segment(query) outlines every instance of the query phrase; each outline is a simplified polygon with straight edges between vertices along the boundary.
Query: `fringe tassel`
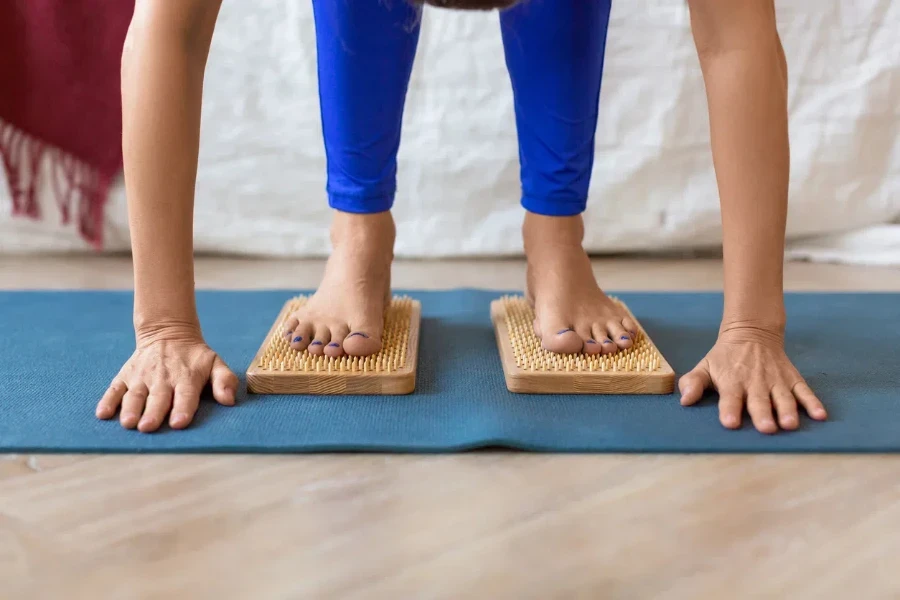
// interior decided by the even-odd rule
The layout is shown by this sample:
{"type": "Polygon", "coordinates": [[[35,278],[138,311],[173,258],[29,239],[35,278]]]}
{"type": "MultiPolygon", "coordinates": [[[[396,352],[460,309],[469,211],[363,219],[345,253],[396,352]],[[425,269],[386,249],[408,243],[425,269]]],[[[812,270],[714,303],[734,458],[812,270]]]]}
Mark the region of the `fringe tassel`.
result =
{"type": "Polygon", "coordinates": [[[60,211],[62,223],[67,225],[71,221],[73,209],[77,210],[78,229],[81,236],[97,250],[102,250],[103,220],[111,180],[96,169],[72,156],[33,137],[7,122],[0,120],[0,156],[7,175],[13,207],[13,214],[37,219],[41,218],[38,197],[47,187],[60,211]],[[49,178],[41,178],[41,170],[44,161],[49,161],[49,178]]]}

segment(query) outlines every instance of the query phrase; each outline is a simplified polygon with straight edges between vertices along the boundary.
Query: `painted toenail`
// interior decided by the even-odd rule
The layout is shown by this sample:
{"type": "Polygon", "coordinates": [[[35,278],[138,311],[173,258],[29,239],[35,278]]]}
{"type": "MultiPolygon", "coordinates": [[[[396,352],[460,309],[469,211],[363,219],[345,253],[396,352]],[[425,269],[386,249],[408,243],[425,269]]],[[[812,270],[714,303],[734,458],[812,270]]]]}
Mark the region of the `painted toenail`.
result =
{"type": "Polygon", "coordinates": [[[311,343],[312,346],[320,346],[324,344],[320,341],[316,340],[311,343]]]}
{"type": "Polygon", "coordinates": [[[598,342],[594,341],[596,340],[590,339],[585,343],[590,344],[595,344],[598,342]]]}
{"type": "Polygon", "coordinates": [[[360,336],[366,339],[370,338],[369,337],[369,336],[363,333],[359,332],[354,332],[349,335],[348,338],[358,336],[360,336]]]}
{"type": "Polygon", "coordinates": [[[327,345],[330,347],[339,347],[340,345],[341,344],[335,343],[334,342],[327,345]]]}
{"type": "Polygon", "coordinates": [[[293,343],[301,342],[303,338],[301,337],[303,336],[298,336],[293,339],[293,343]]]}
{"type": "Polygon", "coordinates": [[[614,342],[610,339],[607,339],[602,343],[607,344],[611,344],[614,342]]]}
{"type": "Polygon", "coordinates": [[[566,329],[564,329],[557,332],[557,335],[559,335],[572,331],[572,329],[568,328],[566,329]]]}
{"type": "Polygon", "coordinates": [[[628,336],[622,335],[624,336],[621,336],[620,340],[624,341],[628,341],[630,338],[628,336]]]}

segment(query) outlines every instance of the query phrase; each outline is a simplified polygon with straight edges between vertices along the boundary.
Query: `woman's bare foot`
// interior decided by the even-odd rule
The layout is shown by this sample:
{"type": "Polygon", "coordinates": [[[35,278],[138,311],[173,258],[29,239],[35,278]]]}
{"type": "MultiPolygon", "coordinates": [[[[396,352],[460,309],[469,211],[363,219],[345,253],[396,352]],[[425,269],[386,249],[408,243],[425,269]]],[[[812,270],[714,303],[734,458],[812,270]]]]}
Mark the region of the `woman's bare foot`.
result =
{"type": "Polygon", "coordinates": [[[365,356],[377,353],[381,349],[385,309],[390,301],[390,278],[396,227],[389,212],[365,215],[336,212],[331,231],[333,252],[327,264],[323,280],[317,291],[303,307],[291,315],[285,323],[284,330],[292,348],[298,350],[308,349],[310,354],[337,357],[344,355],[365,356]]]}
{"type": "Polygon", "coordinates": [[[565,217],[549,217],[527,212],[523,229],[524,244],[528,262],[527,279],[527,296],[535,310],[534,330],[546,350],[559,353],[573,353],[606,354],[631,347],[637,331],[636,323],[604,294],[596,282],[589,259],[582,247],[584,228],[581,216],[565,217]]]}

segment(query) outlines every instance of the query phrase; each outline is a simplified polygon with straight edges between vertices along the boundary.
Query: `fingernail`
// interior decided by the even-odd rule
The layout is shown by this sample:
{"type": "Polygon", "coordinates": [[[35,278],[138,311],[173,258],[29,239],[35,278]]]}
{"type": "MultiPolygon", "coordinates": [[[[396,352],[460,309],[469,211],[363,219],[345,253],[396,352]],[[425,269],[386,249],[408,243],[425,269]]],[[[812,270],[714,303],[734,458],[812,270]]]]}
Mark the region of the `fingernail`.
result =
{"type": "Polygon", "coordinates": [[[324,344],[320,341],[316,340],[311,343],[312,346],[320,346],[324,344]]]}
{"type": "Polygon", "coordinates": [[[333,343],[328,344],[329,347],[338,347],[341,345],[333,341],[333,343]]]}
{"type": "Polygon", "coordinates": [[[369,337],[369,336],[363,333],[359,332],[353,332],[355,333],[351,333],[348,337],[351,337],[360,336],[366,339],[370,338],[369,337]]]}
{"type": "Polygon", "coordinates": [[[188,420],[188,415],[185,413],[177,413],[172,415],[172,424],[177,425],[183,423],[188,420]]]}
{"type": "Polygon", "coordinates": [[[123,413],[121,417],[123,421],[130,421],[140,418],[138,417],[140,416],[135,413],[123,413]]]}
{"type": "Polygon", "coordinates": [[[558,331],[556,335],[560,335],[568,332],[573,330],[569,328],[568,328],[566,329],[565,329],[558,331]]]}
{"type": "Polygon", "coordinates": [[[293,339],[293,341],[294,343],[301,342],[303,338],[301,337],[303,336],[298,336],[293,339]]]}

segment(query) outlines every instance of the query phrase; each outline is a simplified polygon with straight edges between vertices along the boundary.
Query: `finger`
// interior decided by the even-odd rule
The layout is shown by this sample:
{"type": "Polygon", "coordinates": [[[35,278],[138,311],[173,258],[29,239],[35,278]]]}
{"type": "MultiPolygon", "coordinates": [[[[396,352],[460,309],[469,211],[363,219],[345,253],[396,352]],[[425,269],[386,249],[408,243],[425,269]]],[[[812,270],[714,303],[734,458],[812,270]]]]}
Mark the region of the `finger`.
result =
{"type": "Polygon", "coordinates": [[[124,395],[127,391],[127,386],[122,380],[116,379],[110,385],[97,405],[95,414],[100,419],[109,419],[113,417],[121,404],[124,395]]]}
{"type": "Polygon", "coordinates": [[[120,418],[120,422],[124,428],[132,429],[136,427],[143,413],[148,393],[147,386],[141,383],[131,385],[123,397],[120,418]]]}
{"type": "Polygon", "coordinates": [[[214,399],[220,404],[228,406],[234,405],[238,384],[238,378],[221,358],[216,356],[212,369],[211,376],[212,390],[214,399]]]}
{"type": "Polygon", "coordinates": [[[702,397],[705,390],[712,386],[711,376],[705,366],[699,366],[679,379],[679,389],[681,393],[681,398],[680,403],[684,406],[690,406],[698,402],[702,397]]]}
{"type": "Polygon", "coordinates": [[[143,415],[138,424],[138,430],[143,433],[150,433],[156,431],[162,424],[165,420],[171,408],[173,391],[172,387],[168,386],[160,386],[153,389],[150,393],[147,399],[143,415]]]}
{"type": "Polygon", "coordinates": [[[720,391],[719,410],[720,421],[723,426],[730,429],[736,429],[740,428],[742,419],[744,402],[742,392],[731,390],[724,392],[720,391]]]}
{"type": "Polygon", "coordinates": [[[792,391],[797,400],[803,406],[811,418],[818,420],[825,420],[827,417],[827,413],[823,405],[812,390],[806,383],[802,381],[795,385],[792,391]]]}
{"type": "Polygon", "coordinates": [[[776,386],[772,392],[772,402],[775,407],[778,418],[778,422],[781,427],[786,430],[793,430],[797,428],[799,424],[799,420],[797,408],[797,402],[794,396],[786,386],[776,386]]]}
{"type": "Polygon", "coordinates": [[[748,412],[754,425],[758,431],[767,434],[771,434],[776,433],[778,429],[773,416],[771,400],[769,394],[754,391],[748,397],[747,406],[748,412]]]}
{"type": "Polygon", "coordinates": [[[174,393],[174,398],[172,411],[170,419],[170,426],[175,429],[182,429],[188,426],[192,421],[198,408],[200,399],[200,390],[194,386],[189,384],[176,386],[174,393]]]}

